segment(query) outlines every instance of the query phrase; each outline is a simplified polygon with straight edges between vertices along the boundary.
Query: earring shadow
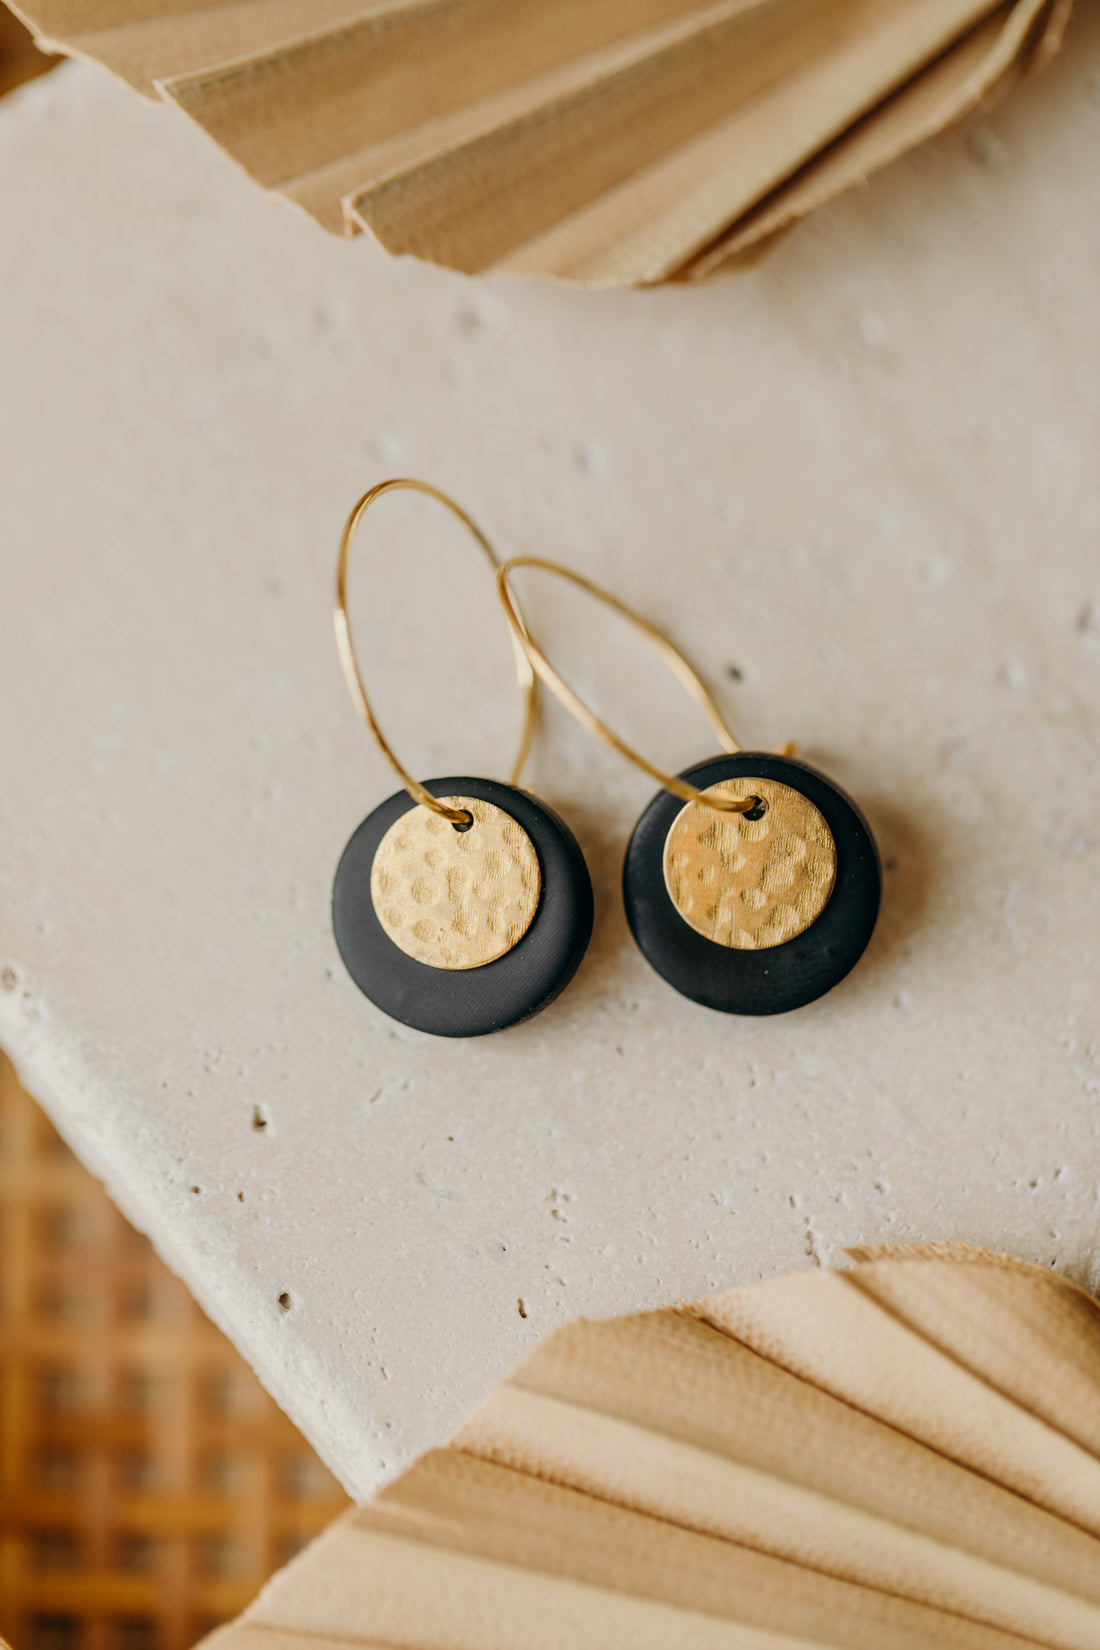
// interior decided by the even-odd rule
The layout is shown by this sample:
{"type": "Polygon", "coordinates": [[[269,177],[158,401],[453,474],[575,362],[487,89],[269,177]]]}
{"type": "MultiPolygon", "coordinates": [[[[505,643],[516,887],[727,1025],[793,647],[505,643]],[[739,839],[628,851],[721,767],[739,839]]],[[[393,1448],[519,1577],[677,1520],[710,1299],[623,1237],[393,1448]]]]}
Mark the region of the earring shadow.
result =
{"type": "Polygon", "coordinates": [[[607,977],[620,963],[625,946],[632,944],[622,901],[622,866],[629,830],[615,829],[597,809],[588,810],[573,807],[570,814],[571,824],[583,851],[593,885],[595,916],[592,939],[582,968],[591,982],[599,986],[606,983],[607,977]]]}
{"type": "Polygon", "coordinates": [[[857,993],[881,993],[883,985],[909,955],[915,938],[926,924],[940,878],[941,858],[936,846],[942,834],[929,818],[929,804],[924,799],[919,809],[906,810],[879,796],[862,794],[858,800],[878,845],[882,868],[882,898],[879,917],[866,951],[851,973],[834,989],[856,999],[857,993]]]}

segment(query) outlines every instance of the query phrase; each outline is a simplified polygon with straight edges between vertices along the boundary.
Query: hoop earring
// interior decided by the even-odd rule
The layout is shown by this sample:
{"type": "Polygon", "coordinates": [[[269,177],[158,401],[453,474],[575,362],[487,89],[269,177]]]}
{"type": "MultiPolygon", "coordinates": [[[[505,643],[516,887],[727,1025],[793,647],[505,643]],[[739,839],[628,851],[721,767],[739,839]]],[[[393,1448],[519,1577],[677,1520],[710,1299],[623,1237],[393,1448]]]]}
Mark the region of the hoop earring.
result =
{"type": "MultiPolygon", "coordinates": [[[[351,635],[347,606],[347,570],[352,543],[365,512],[385,493],[406,488],[441,502],[471,533],[495,570],[500,565],[486,537],[459,505],[428,483],[398,478],[375,486],[354,506],[343,533],[337,565],[335,619],[337,648],[352,701],[404,788],[377,807],[353,834],[339,862],[333,886],[332,919],[337,948],[353,982],[378,1007],[398,1021],[433,1035],[475,1037],[517,1024],[546,1008],[571,980],[589,943],[593,917],[592,886],[579,845],[561,818],[517,785],[537,724],[537,680],[520,644],[516,649],[517,674],[527,707],[520,749],[508,783],[460,776],[419,782],[399,761],[379,726],[368,698],[351,635]]],[[[522,636],[524,624],[517,610],[513,632],[522,636]]]]}
{"type": "Polygon", "coordinates": [[[667,636],[608,591],[561,564],[535,557],[514,557],[497,571],[498,590],[515,637],[538,676],[582,725],[660,783],[662,789],[641,815],[627,848],[622,879],[626,915],[635,940],[652,967],[681,994],[721,1012],[758,1016],[785,1012],[808,1004],[835,986],[859,960],[875,927],[881,896],[881,865],[871,829],[856,804],[831,779],[792,755],[793,745],[776,754],[742,750],[701,678],[667,636]],[[565,682],[526,629],[509,582],[512,572],[526,566],[559,575],[633,623],[648,639],[709,720],[726,754],[671,775],[665,773],[618,737],[565,682]]]}

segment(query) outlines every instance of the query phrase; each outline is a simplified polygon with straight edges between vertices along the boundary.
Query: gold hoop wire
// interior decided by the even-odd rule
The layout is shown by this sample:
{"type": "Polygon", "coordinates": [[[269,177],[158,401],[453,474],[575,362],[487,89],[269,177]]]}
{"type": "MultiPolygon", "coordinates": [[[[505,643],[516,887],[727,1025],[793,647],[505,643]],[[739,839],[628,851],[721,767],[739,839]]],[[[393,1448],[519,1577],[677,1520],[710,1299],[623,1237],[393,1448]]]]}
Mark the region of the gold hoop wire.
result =
{"type": "Polygon", "coordinates": [[[696,802],[720,812],[749,813],[759,805],[755,797],[739,799],[708,795],[678,777],[664,772],[614,733],[569,686],[533,639],[521,615],[508,579],[516,569],[526,567],[541,570],[565,579],[628,620],[653,643],[663,661],[705,715],[726,753],[737,754],[741,749],[711,693],[687,659],[663,632],[602,586],[563,565],[540,557],[521,556],[510,559],[496,570],[497,589],[518,646],[522,648],[538,676],[568,710],[587,729],[657,781],[665,789],[687,802],[696,802]]]}
{"type": "MultiPolygon", "coordinates": [[[[375,485],[356,503],[343,530],[337,563],[334,619],[337,648],[351,700],[402,784],[413,800],[443,817],[459,829],[466,829],[473,821],[468,811],[449,807],[430,794],[402,765],[381,729],[368,698],[352,638],[347,605],[347,575],[350,552],[362,518],[373,503],[387,492],[404,489],[423,494],[443,504],[473,535],[496,572],[501,566],[486,536],[466,512],[446,494],[426,482],[408,478],[394,478],[375,485]]],[[[527,629],[518,609],[508,612],[518,684],[525,698],[526,710],[519,751],[508,783],[517,784],[530,750],[537,724],[538,706],[536,673],[522,643],[527,629]]]]}

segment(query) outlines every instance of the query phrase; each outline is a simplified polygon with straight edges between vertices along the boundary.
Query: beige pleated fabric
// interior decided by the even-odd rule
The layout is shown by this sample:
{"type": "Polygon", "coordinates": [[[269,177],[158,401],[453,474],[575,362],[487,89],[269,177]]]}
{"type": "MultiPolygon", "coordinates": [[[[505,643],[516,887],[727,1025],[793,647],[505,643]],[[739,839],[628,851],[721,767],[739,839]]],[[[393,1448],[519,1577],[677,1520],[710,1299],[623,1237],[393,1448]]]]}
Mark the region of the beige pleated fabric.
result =
{"type": "Polygon", "coordinates": [[[370,231],[387,249],[474,274],[541,276],[610,287],[703,278],[756,251],[797,219],[1003,89],[1051,55],[1062,37],[1071,0],[611,0],[276,0],[11,0],[47,48],[100,61],[142,93],[176,103],[264,187],[289,198],[334,232],[370,231]]]}
{"type": "Polygon", "coordinates": [[[850,1272],[808,1272],[720,1295],[691,1307],[565,1328],[546,1339],[464,1426],[449,1447],[428,1454],[370,1505],[346,1515],[271,1584],[238,1623],[212,1636],[209,1650],[602,1650],[803,1650],[830,1645],[858,1650],[1022,1650],[1025,1645],[1091,1650],[1100,1645],[1100,1307],[1069,1283],[1039,1268],[959,1245],[860,1251],[850,1272]]]}

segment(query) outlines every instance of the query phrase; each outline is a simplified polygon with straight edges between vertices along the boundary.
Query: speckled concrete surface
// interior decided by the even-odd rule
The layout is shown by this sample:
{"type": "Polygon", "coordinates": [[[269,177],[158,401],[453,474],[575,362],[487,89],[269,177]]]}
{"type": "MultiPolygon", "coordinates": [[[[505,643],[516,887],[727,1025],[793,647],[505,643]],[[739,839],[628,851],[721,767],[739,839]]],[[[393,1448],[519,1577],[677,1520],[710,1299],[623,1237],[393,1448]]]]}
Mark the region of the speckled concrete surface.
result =
{"type": "MultiPolygon", "coordinates": [[[[351,1488],[363,1494],[448,1433],[527,1346],[565,1317],[626,1311],[838,1257],[851,1240],[954,1237],[1014,1251],[1100,1284],[1100,14],[1086,6],[1055,68],[990,117],[914,156],[804,229],[755,272],[706,290],[607,295],[470,282],[333,241],[257,193],[184,123],[74,65],[0,105],[0,451],[0,1038],[58,1123],[185,1277],[351,1488]],[[328,928],[328,884],[345,839],[392,785],[346,701],[331,639],[328,602],[337,533],[356,494],[396,470],[450,487],[509,551],[565,556],[667,623],[719,687],[737,727],[757,745],[791,738],[864,802],[887,861],[884,917],[864,963],[834,994],[795,1016],[748,1024],[711,1015],[672,995],[631,946],[617,894],[620,854],[651,787],[551,715],[531,780],[580,835],[597,883],[597,937],[575,983],[550,1013],[498,1039],[441,1044],[384,1021],[344,977],[328,928]]],[[[491,592],[477,560],[437,519],[412,538],[397,504],[356,573],[363,644],[386,723],[418,772],[506,772],[516,718],[491,592]]],[[[528,588],[543,642],[657,759],[681,766],[711,752],[706,733],[636,646],[546,586],[528,588]]]]}

